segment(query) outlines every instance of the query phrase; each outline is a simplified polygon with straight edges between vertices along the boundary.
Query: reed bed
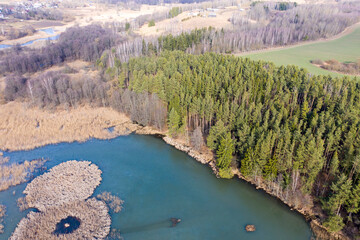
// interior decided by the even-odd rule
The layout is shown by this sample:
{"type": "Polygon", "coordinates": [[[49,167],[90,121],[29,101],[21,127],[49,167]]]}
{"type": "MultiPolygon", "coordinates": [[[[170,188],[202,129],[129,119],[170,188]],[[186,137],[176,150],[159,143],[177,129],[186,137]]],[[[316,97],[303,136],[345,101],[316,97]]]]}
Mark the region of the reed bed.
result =
{"type": "Polygon", "coordinates": [[[1,235],[4,231],[3,219],[5,215],[6,211],[6,207],[5,206],[0,204],[0,233],[1,235]]]}
{"type": "Polygon", "coordinates": [[[96,198],[106,203],[113,212],[117,213],[121,211],[122,209],[122,204],[125,202],[118,197],[113,195],[109,192],[104,192],[96,196],[96,198]]]}
{"type": "Polygon", "coordinates": [[[65,203],[87,199],[92,195],[95,189],[101,183],[101,170],[94,164],[88,161],[77,161],[73,160],[73,161],[64,162],[50,169],[50,171],[36,178],[28,184],[24,191],[26,203],[28,207],[33,207],[43,211],[55,205],[62,205],[65,203]]]}
{"type": "Polygon", "coordinates": [[[85,106],[69,109],[71,110],[58,109],[52,112],[47,111],[37,108],[28,108],[27,105],[17,102],[10,102],[0,106],[0,150],[8,150],[12,151],[23,150],[29,150],[38,147],[50,144],[55,144],[61,142],[72,142],[77,141],[82,142],[91,138],[104,139],[110,139],[122,135],[126,135],[139,129],[139,126],[133,123],[127,116],[116,111],[110,108],[93,108],[85,106]],[[114,131],[110,132],[107,128],[114,127],[114,131]]]}
{"type": "Polygon", "coordinates": [[[10,187],[26,182],[31,176],[33,172],[37,169],[41,168],[45,162],[45,160],[41,159],[31,160],[33,161],[27,161],[27,160],[22,163],[18,163],[8,164],[9,159],[0,155],[0,191],[4,191],[10,187]]]}
{"type": "Polygon", "coordinates": [[[47,208],[44,212],[29,212],[27,216],[21,220],[17,227],[10,238],[10,240],[21,240],[25,239],[30,240],[36,240],[43,239],[50,240],[55,239],[59,240],[66,239],[104,239],[109,234],[110,230],[111,221],[106,204],[102,201],[96,200],[95,198],[91,198],[85,201],[81,200],[77,200],[60,205],[47,208]],[[57,223],[70,216],[75,217],[80,220],[80,227],[70,233],[64,234],[54,234],[57,223]]]}

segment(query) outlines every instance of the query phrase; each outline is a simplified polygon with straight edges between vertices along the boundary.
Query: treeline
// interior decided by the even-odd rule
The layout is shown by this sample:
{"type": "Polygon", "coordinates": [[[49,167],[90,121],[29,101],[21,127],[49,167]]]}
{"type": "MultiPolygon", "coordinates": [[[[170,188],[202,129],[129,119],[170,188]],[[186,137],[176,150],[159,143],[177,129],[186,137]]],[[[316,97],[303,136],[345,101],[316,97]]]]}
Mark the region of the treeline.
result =
{"type": "Polygon", "coordinates": [[[242,174],[258,182],[263,181],[281,198],[298,206],[311,204],[310,199],[304,196],[310,195],[323,202],[322,206],[328,217],[320,220],[332,231],[340,231],[347,222],[347,226],[353,225],[353,219],[358,217],[360,198],[360,167],[360,140],[358,134],[360,127],[359,113],[360,83],[357,79],[343,78],[339,79],[323,76],[312,76],[305,70],[292,66],[278,68],[270,63],[214,54],[190,55],[177,51],[164,52],[158,56],[136,58],[118,67],[120,72],[126,72],[120,78],[120,85],[139,94],[147,93],[156,95],[168,105],[168,129],[172,136],[189,135],[192,141],[198,143],[202,136],[206,136],[208,146],[216,153],[218,166],[223,177],[231,177],[230,167],[236,162],[242,174]]]}
{"type": "MultiPolygon", "coordinates": [[[[240,52],[260,49],[275,46],[281,46],[311,40],[315,40],[321,38],[327,38],[338,34],[346,28],[360,20],[360,2],[348,2],[335,5],[298,5],[291,3],[283,5],[279,3],[264,3],[260,2],[255,5],[245,17],[241,14],[237,15],[235,13],[230,20],[233,25],[233,30],[227,30],[210,28],[204,31],[204,29],[185,32],[172,31],[174,34],[166,36],[167,45],[171,47],[164,50],[180,50],[196,54],[207,52],[226,53],[240,52]],[[188,39],[196,36],[196,41],[189,43],[188,39]]],[[[144,48],[150,48],[151,52],[154,48],[158,54],[162,49],[160,38],[148,37],[146,38],[137,37],[128,41],[122,41],[116,48],[116,57],[122,61],[127,61],[130,57],[143,55],[144,48]]],[[[112,27],[116,29],[116,32],[137,28],[151,20],[156,22],[172,16],[167,11],[137,17],[133,22],[124,23],[119,25],[114,23],[112,27]]]]}
{"type": "Polygon", "coordinates": [[[85,61],[94,61],[99,58],[105,49],[109,49],[117,43],[122,40],[122,38],[112,33],[109,29],[105,29],[98,25],[91,25],[84,27],[72,27],[60,35],[59,40],[55,43],[50,44],[40,50],[33,50],[21,51],[21,47],[17,46],[5,52],[5,55],[1,57],[1,66],[0,71],[4,73],[5,72],[23,73],[34,72],[47,68],[53,65],[61,63],[67,60],[72,60],[81,59],[85,61]]]}
{"type": "Polygon", "coordinates": [[[272,10],[285,11],[293,8],[297,6],[298,5],[297,2],[269,2],[255,1],[250,4],[251,7],[253,8],[260,5],[262,7],[268,10],[272,10]]]}
{"type": "Polygon", "coordinates": [[[66,107],[76,107],[81,104],[86,103],[96,106],[109,106],[109,100],[106,92],[110,89],[108,84],[99,78],[90,78],[79,79],[76,81],[70,81],[70,77],[61,72],[56,72],[50,71],[37,76],[39,77],[28,78],[18,75],[9,75],[6,79],[6,85],[4,95],[6,101],[12,101],[16,99],[22,99],[27,98],[35,105],[39,107],[53,108],[61,104],[66,107]]]}
{"type": "Polygon", "coordinates": [[[59,21],[63,20],[63,15],[61,11],[54,9],[45,9],[47,10],[41,9],[31,9],[33,10],[25,11],[16,11],[16,12],[12,14],[15,18],[26,20],[32,20],[30,19],[39,20],[45,20],[43,19],[50,20],[55,20],[59,21]]]}
{"type": "MultiPolygon", "coordinates": [[[[205,2],[210,0],[134,0],[133,2],[137,4],[142,4],[157,5],[165,3],[181,3],[183,4],[188,3],[192,3],[205,2]]],[[[131,2],[127,0],[102,0],[99,2],[111,4],[124,3],[131,2]]]]}
{"type": "Polygon", "coordinates": [[[156,94],[140,93],[138,94],[132,91],[119,89],[120,86],[104,79],[99,76],[76,79],[72,79],[63,71],[48,71],[36,77],[27,78],[21,75],[11,74],[5,80],[6,85],[4,93],[5,100],[9,102],[18,99],[24,100],[25,99],[29,100],[31,104],[42,108],[53,109],[60,105],[67,109],[71,107],[77,107],[83,104],[87,104],[96,107],[111,107],[130,116],[133,121],[145,126],[153,126],[161,130],[166,128],[167,109],[166,105],[156,94]]]}
{"type": "MultiPolygon", "coordinates": [[[[338,34],[346,28],[359,20],[360,12],[360,3],[352,2],[333,6],[325,5],[297,6],[285,11],[273,13],[277,5],[274,5],[272,10],[263,6],[272,6],[271,4],[259,3],[254,6],[262,9],[259,13],[252,9],[249,14],[250,18],[264,17],[265,24],[259,23],[255,24],[248,17],[238,16],[234,15],[231,20],[235,30],[220,30],[212,28],[204,29],[196,29],[188,32],[184,32],[173,35],[171,34],[157,38],[152,37],[144,38],[138,37],[121,43],[115,47],[115,57],[122,62],[126,62],[129,58],[144,55],[149,55],[149,53],[158,54],[163,50],[179,50],[194,54],[199,54],[207,52],[225,53],[229,53],[254,50],[274,46],[280,46],[304,41],[330,37],[338,34]]],[[[113,66],[114,55],[109,54],[109,58],[110,66],[113,66]]],[[[145,22],[149,16],[143,16],[145,22]]]]}
{"type": "Polygon", "coordinates": [[[245,51],[258,49],[266,47],[291,44],[303,41],[330,37],[340,33],[347,27],[359,21],[360,11],[360,2],[351,2],[335,5],[299,5],[288,10],[280,12],[271,10],[266,3],[260,3],[255,5],[250,11],[248,15],[249,19],[239,15],[234,15],[232,20],[235,30],[231,31],[226,31],[224,37],[212,39],[212,45],[228,50],[235,51],[245,51]],[[252,20],[256,21],[255,25],[252,20]]]}
{"type": "Polygon", "coordinates": [[[161,36],[157,38],[145,38],[138,37],[134,39],[124,41],[120,44],[114,47],[114,51],[106,51],[101,58],[103,68],[104,67],[114,67],[116,61],[126,62],[132,57],[136,57],[138,56],[158,54],[162,51],[167,50],[169,51],[176,50],[186,51],[192,53],[201,53],[211,49],[202,48],[201,43],[207,39],[210,39],[212,34],[221,34],[219,33],[214,33],[213,28],[209,27],[211,28],[195,29],[188,33],[182,33],[176,36],[169,34],[165,36],[161,36]],[[201,50],[197,51],[198,48],[201,48],[201,50]]]}

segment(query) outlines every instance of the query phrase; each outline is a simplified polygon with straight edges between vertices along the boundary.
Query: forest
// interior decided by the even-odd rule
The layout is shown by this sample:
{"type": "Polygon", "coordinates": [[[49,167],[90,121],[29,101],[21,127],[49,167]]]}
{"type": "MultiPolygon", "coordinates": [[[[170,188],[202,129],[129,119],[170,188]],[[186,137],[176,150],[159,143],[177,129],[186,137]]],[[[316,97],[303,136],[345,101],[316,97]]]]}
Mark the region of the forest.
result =
{"type": "Polygon", "coordinates": [[[24,73],[35,72],[60,63],[71,60],[81,59],[85,61],[94,61],[99,58],[104,50],[109,49],[118,42],[121,41],[122,37],[113,35],[110,29],[105,29],[98,25],[91,25],[84,27],[74,27],[70,28],[65,32],[60,35],[58,42],[48,45],[40,50],[34,49],[28,49],[24,50],[19,46],[15,46],[9,51],[2,52],[0,71],[3,72],[7,72],[24,73]]]}
{"type": "Polygon", "coordinates": [[[296,204],[307,199],[303,196],[311,195],[320,202],[327,215],[324,225],[332,231],[340,231],[346,223],[350,226],[360,209],[360,166],[359,137],[360,83],[358,79],[345,77],[340,79],[323,76],[312,76],[305,70],[294,66],[276,67],[270,63],[209,53],[197,56],[174,51],[150,57],[141,57],[130,60],[124,68],[126,73],[119,77],[120,86],[124,86],[138,94],[144,93],[155,94],[167,104],[168,114],[167,121],[169,132],[173,137],[180,136],[190,137],[193,143],[201,141],[205,137],[207,146],[214,151],[221,176],[231,177],[230,167],[236,165],[242,174],[251,179],[264,179],[270,187],[276,190],[281,198],[296,204]]]}

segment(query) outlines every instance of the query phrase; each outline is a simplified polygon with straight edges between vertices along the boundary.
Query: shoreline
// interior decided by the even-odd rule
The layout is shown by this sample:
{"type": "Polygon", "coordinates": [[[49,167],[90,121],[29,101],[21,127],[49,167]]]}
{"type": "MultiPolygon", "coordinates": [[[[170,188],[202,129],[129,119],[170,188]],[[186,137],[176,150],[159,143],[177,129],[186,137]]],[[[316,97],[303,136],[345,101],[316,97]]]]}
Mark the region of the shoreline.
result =
{"type": "MultiPolygon", "coordinates": [[[[23,115],[20,120],[29,120],[30,124],[23,126],[20,131],[21,135],[28,129],[29,134],[24,137],[37,141],[28,142],[23,140],[18,140],[19,135],[17,130],[13,135],[10,122],[13,118],[8,116],[1,126],[1,109],[8,107],[17,109],[20,103],[9,103],[4,105],[0,105],[0,133],[4,132],[7,134],[0,134],[0,151],[12,152],[13,151],[26,151],[51,144],[78,142],[83,142],[92,138],[105,140],[127,135],[131,134],[146,135],[151,135],[155,137],[160,138],[166,143],[187,154],[199,162],[210,167],[217,178],[219,178],[218,171],[213,153],[207,147],[203,147],[201,152],[197,151],[190,146],[187,142],[180,139],[175,139],[168,136],[166,131],[162,131],[146,126],[144,127],[132,122],[130,118],[109,108],[98,108],[82,107],[70,111],[50,113],[36,109],[22,109],[26,112],[16,111],[9,112],[10,115],[23,115]],[[64,130],[64,123],[70,119],[75,123],[66,125],[73,134],[58,138],[57,134],[64,130]],[[42,134],[41,128],[45,125],[49,124],[53,127],[50,135],[39,138],[38,134],[42,134]],[[63,121],[54,123],[55,119],[60,114],[65,114],[70,116],[61,118],[63,121]],[[40,126],[30,122],[34,121],[32,111],[38,113],[35,117],[35,121],[41,122],[40,126]],[[13,137],[14,142],[10,139],[10,144],[3,139],[13,137]],[[90,119],[86,122],[81,122],[84,116],[90,119]],[[55,128],[56,124],[62,126],[61,128],[55,128]],[[81,121],[80,132],[77,130],[81,121]],[[113,127],[112,133],[108,130],[113,127]],[[44,138],[51,136],[48,140],[44,138]],[[105,117],[104,114],[110,114],[105,117]],[[71,127],[77,127],[72,130],[71,127]]],[[[244,177],[237,168],[233,169],[234,177],[251,184],[257,189],[260,189],[266,193],[279,200],[293,211],[300,213],[309,224],[317,239],[327,239],[336,240],[349,238],[341,233],[331,234],[321,224],[316,217],[316,213],[295,206],[275,194],[264,184],[244,177]]],[[[20,121],[16,117],[15,120],[20,121]]],[[[68,134],[67,130],[64,134],[68,134]]]]}
{"type": "MultiPolygon", "coordinates": [[[[259,185],[251,179],[248,179],[243,176],[238,169],[234,170],[233,168],[234,176],[233,177],[250,184],[258,190],[260,190],[269,195],[275,198],[288,207],[291,211],[295,211],[300,214],[304,217],[306,222],[308,222],[311,229],[317,240],[318,239],[341,240],[349,240],[351,239],[341,233],[331,233],[322,225],[316,217],[316,213],[312,212],[307,212],[307,210],[300,209],[288,202],[282,199],[278,196],[272,192],[263,184],[259,185]]],[[[176,139],[171,138],[165,135],[163,135],[162,139],[166,144],[170,145],[183,152],[184,152],[197,161],[204,165],[206,165],[211,168],[216,177],[220,179],[219,174],[217,166],[216,168],[215,158],[207,153],[203,154],[193,149],[188,145],[181,142],[176,139]]],[[[205,148],[210,151],[206,146],[205,148]]]]}

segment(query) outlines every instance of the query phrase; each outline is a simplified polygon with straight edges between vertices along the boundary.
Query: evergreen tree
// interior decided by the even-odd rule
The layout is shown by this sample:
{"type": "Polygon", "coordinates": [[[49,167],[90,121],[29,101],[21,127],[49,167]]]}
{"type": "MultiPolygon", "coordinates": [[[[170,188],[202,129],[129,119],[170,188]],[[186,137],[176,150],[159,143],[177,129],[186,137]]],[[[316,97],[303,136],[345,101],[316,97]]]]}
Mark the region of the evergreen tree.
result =
{"type": "Polygon", "coordinates": [[[246,177],[251,175],[253,173],[254,163],[254,159],[255,157],[252,149],[250,148],[249,148],[246,153],[245,156],[241,161],[241,166],[240,170],[242,174],[246,177]]]}
{"type": "Polygon", "coordinates": [[[179,115],[173,107],[169,114],[168,120],[168,124],[169,132],[172,137],[175,137],[177,134],[180,126],[180,117],[179,115]]]}
{"type": "Polygon", "coordinates": [[[339,171],[339,160],[338,156],[337,151],[335,151],[331,160],[330,169],[329,173],[335,176],[339,171]]]}
{"type": "Polygon", "coordinates": [[[346,202],[346,206],[347,212],[351,214],[354,213],[358,213],[360,209],[360,182],[354,187],[353,187],[351,192],[346,202]]]}
{"type": "Polygon", "coordinates": [[[331,187],[332,194],[328,201],[325,203],[325,207],[331,215],[339,215],[340,211],[341,208],[344,203],[346,203],[350,196],[351,190],[351,180],[348,179],[345,174],[341,174],[336,183],[333,183],[331,187]]]}
{"type": "Polygon", "coordinates": [[[230,134],[229,132],[224,135],[226,136],[222,136],[220,142],[217,152],[217,166],[222,169],[226,169],[230,167],[231,161],[233,156],[234,148],[234,143],[231,137],[231,132],[230,134]]]}
{"type": "Polygon", "coordinates": [[[331,232],[337,232],[341,230],[344,226],[345,225],[341,216],[335,215],[334,216],[330,216],[327,220],[327,221],[324,222],[324,226],[328,228],[331,232]]]}
{"type": "Polygon", "coordinates": [[[207,138],[207,144],[209,148],[213,150],[217,150],[220,143],[221,138],[224,136],[225,136],[227,130],[224,124],[220,119],[214,126],[210,128],[209,136],[207,138]]]}
{"type": "Polygon", "coordinates": [[[272,159],[271,157],[265,166],[264,169],[264,177],[269,180],[274,180],[276,178],[277,174],[277,160],[275,156],[272,159]]]}

